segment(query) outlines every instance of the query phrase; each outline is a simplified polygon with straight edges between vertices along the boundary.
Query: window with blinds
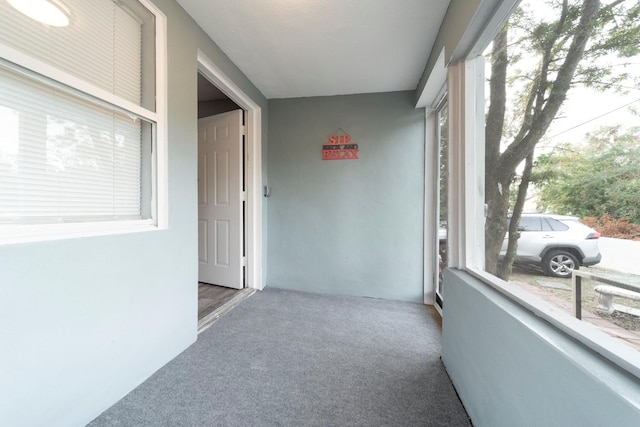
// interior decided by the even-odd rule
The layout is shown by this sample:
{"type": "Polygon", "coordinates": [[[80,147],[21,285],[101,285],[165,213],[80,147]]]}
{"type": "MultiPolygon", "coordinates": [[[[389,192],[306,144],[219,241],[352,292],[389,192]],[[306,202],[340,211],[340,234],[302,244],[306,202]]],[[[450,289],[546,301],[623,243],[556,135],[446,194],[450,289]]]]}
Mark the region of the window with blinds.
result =
{"type": "Polygon", "coordinates": [[[62,27],[47,26],[24,15],[5,2],[0,3],[0,225],[58,224],[115,221],[152,220],[154,216],[155,165],[154,150],[157,124],[155,82],[155,15],[136,0],[63,0],[69,14],[69,25],[62,27]]]}

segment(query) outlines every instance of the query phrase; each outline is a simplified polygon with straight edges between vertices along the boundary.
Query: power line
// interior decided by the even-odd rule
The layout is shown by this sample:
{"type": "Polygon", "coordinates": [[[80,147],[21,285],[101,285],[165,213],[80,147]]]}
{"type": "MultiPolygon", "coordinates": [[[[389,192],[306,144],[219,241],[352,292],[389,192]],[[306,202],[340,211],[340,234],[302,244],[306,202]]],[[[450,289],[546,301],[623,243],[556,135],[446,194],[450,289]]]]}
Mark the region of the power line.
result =
{"type": "Polygon", "coordinates": [[[609,111],[598,116],[581,123],[570,128],[555,134],[555,135],[548,137],[550,139],[554,138],[565,133],[582,126],[603,117],[614,112],[627,107],[630,105],[640,101],[640,98],[626,104],[609,111]]]}

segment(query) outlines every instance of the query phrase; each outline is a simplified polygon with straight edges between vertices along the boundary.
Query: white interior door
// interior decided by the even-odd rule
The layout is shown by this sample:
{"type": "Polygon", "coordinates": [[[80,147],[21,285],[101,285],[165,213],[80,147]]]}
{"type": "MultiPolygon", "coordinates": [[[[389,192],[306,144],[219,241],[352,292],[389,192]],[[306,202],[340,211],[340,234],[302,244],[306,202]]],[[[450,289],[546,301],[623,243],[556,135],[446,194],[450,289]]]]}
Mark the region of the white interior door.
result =
{"type": "Polygon", "coordinates": [[[243,287],[243,233],[242,180],[243,169],[242,158],[242,109],[206,118],[199,119],[198,156],[198,207],[199,261],[199,281],[212,284],[239,289],[243,287]]]}

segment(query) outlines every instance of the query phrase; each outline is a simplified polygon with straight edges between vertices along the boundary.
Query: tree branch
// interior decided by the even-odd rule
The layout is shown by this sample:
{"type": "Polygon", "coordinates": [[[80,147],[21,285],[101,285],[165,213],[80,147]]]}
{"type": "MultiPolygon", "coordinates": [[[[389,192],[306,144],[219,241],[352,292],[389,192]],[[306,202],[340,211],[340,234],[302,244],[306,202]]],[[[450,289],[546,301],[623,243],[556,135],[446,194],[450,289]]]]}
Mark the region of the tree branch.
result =
{"type": "Polygon", "coordinates": [[[535,145],[543,136],[565,100],[575,72],[582,57],[588,40],[591,34],[598,15],[600,0],[584,0],[579,23],[573,33],[574,35],[565,60],[560,67],[547,98],[542,100],[543,106],[537,105],[529,128],[521,140],[509,145],[501,157],[501,167],[513,171],[518,165],[533,149],[535,145]]]}

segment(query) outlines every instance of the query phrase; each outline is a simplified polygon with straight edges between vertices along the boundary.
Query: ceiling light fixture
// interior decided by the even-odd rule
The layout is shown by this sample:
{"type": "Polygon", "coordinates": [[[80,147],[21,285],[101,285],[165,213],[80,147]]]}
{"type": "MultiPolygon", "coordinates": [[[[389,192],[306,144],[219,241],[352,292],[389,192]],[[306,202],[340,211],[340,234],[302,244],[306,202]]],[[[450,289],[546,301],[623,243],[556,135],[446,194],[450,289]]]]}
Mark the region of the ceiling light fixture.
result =
{"type": "Polygon", "coordinates": [[[10,5],[17,10],[28,17],[44,24],[57,27],[65,27],[69,25],[70,21],[70,12],[62,3],[57,0],[6,0],[10,5]]]}

